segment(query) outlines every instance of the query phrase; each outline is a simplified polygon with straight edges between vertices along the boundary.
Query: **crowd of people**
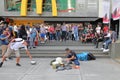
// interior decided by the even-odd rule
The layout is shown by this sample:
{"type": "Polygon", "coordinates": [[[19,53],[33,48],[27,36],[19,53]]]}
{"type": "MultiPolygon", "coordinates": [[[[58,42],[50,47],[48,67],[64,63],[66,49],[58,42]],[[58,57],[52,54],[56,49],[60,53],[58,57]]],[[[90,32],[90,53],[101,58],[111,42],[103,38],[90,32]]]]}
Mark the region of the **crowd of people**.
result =
{"type": "MultiPolygon", "coordinates": [[[[7,58],[8,56],[10,60],[11,58],[11,53],[15,53],[16,57],[16,66],[21,66],[20,61],[20,54],[19,50],[20,48],[24,48],[26,51],[26,53],[29,57],[32,62],[32,56],[29,51],[28,48],[30,49],[32,48],[36,48],[36,46],[40,44],[38,44],[39,40],[42,44],[46,42],[47,41],[59,41],[61,42],[69,40],[77,41],[84,44],[92,43],[96,45],[95,46],[97,49],[99,46],[99,42],[102,42],[103,46],[101,49],[103,49],[103,52],[108,52],[109,50],[109,45],[116,42],[118,36],[116,32],[110,29],[108,25],[104,25],[98,24],[96,26],[89,23],[88,24],[78,23],[70,23],[54,24],[50,24],[46,23],[38,24],[40,23],[36,24],[30,25],[30,23],[26,24],[21,24],[17,25],[16,23],[11,23],[7,24],[3,21],[0,21],[0,43],[2,51],[2,61],[0,62],[0,66],[1,68],[5,60],[7,60],[7,58]]],[[[75,63],[74,64],[72,67],[76,69],[78,69],[80,68],[80,64],[76,55],[76,53],[68,48],[65,49],[66,53],[66,57],[67,57],[66,61],[71,62],[75,63]]],[[[63,64],[62,65],[63,67],[63,64]]]]}
{"type": "MultiPolygon", "coordinates": [[[[5,37],[7,38],[3,42],[1,38],[2,43],[0,44],[3,44],[2,48],[6,48],[6,47],[10,40],[14,38],[18,38],[18,37],[23,39],[27,41],[29,45],[28,48],[36,48],[36,46],[39,40],[41,43],[45,43],[47,41],[55,41],[53,40],[60,41],[64,41],[68,40],[79,41],[83,43],[94,43],[96,46],[97,49],[98,47],[99,42],[103,42],[104,48],[103,52],[109,51],[108,48],[109,44],[115,42],[117,39],[117,33],[115,31],[111,31],[107,25],[101,26],[103,25],[98,24],[96,27],[91,24],[74,23],[53,24],[49,24],[45,23],[41,24],[33,24],[31,27],[30,23],[29,23],[25,25],[24,24],[16,25],[15,23],[13,24],[9,24],[7,25],[1,22],[0,27],[0,38],[5,37]]],[[[3,52],[4,54],[4,51],[3,52]]]]}

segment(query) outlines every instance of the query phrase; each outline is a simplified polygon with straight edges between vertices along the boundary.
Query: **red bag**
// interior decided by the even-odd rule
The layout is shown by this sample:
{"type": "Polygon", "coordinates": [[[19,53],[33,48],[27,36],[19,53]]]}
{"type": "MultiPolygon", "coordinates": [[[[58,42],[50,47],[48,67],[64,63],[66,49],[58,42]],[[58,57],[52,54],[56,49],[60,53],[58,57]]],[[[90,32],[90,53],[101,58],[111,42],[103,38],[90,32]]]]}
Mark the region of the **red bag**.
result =
{"type": "Polygon", "coordinates": [[[38,38],[36,38],[35,41],[35,46],[38,46],[38,38]]]}

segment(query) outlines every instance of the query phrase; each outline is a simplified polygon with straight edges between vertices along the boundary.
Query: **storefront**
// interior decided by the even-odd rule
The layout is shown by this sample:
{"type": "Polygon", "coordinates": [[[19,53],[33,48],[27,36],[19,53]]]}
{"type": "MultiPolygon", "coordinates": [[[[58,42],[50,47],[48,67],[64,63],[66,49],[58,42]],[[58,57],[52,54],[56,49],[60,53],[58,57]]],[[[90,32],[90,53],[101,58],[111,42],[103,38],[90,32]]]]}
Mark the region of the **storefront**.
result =
{"type": "Polygon", "coordinates": [[[21,17],[22,15],[23,17],[22,13],[26,12],[26,15],[23,16],[28,16],[27,15],[27,11],[32,11],[30,12],[35,11],[36,11],[37,14],[42,14],[42,12],[55,12],[53,13],[53,16],[57,16],[58,15],[54,15],[56,13],[57,14],[57,12],[75,12],[76,8],[75,10],[76,6],[76,0],[5,0],[5,4],[6,6],[5,7],[7,11],[17,11],[21,12],[21,17]]]}

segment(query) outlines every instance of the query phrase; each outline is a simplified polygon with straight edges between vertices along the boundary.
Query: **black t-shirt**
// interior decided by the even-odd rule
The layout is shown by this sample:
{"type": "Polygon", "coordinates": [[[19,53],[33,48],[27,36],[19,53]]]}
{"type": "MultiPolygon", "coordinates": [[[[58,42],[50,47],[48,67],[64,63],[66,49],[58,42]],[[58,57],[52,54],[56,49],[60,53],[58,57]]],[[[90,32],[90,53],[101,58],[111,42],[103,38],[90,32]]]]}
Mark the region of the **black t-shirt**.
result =
{"type": "Polygon", "coordinates": [[[78,59],[75,52],[71,51],[67,56],[67,58],[71,58],[73,56],[76,58],[71,61],[77,60],[78,60],[78,59]]]}

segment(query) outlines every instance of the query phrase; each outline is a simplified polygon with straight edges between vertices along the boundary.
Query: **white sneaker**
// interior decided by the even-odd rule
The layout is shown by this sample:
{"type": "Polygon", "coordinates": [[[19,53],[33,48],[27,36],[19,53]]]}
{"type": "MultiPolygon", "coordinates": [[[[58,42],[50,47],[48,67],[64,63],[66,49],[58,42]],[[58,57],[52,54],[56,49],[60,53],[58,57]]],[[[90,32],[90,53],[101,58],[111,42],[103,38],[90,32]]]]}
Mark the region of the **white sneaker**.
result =
{"type": "Polygon", "coordinates": [[[103,43],[103,45],[106,45],[106,43],[103,43]]]}
{"type": "Polygon", "coordinates": [[[9,58],[6,58],[6,61],[9,61],[9,58]]]}
{"type": "Polygon", "coordinates": [[[101,48],[101,50],[104,50],[104,48],[101,48]]]}
{"type": "Polygon", "coordinates": [[[42,41],[41,43],[46,43],[42,41]]]}
{"type": "Polygon", "coordinates": [[[110,50],[108,49],[104,49],[103,52],[108,52],[110,50]]]}

